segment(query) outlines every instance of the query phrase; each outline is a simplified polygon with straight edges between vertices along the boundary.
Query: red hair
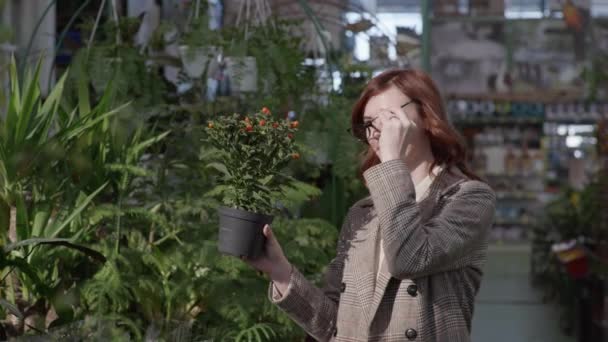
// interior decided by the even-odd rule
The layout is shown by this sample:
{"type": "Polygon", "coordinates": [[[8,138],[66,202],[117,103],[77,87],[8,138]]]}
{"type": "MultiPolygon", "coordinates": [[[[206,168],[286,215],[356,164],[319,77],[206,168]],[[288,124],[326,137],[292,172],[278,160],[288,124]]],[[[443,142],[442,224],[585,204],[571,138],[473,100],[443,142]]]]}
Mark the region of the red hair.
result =
{"type": "MultiPolygon", "coordinates": [[[[455,166],[471,179],[480,180],[468,167],[466,163],[466,147],[463,139],[453,126],[449,124],[441,95],[433,80],[425,73],[419,70],[409,69],[393,69],[384,72],[370,80],[360,97],[353,107],[351,120],[353,125],[363,123],[364,110],[370,98],[381,93],[394,86],[415,102],[421,119],[424,123],[423,128],[426,135],[429,139],[434,161],[430,168],[431,171],[436,165],[441,165],[449,170],[455,166]]],[[[370,146],[364,154],[359,176],[364,181],[362,174],[368,169],[380,163],[379,159],[370,146]]]]}

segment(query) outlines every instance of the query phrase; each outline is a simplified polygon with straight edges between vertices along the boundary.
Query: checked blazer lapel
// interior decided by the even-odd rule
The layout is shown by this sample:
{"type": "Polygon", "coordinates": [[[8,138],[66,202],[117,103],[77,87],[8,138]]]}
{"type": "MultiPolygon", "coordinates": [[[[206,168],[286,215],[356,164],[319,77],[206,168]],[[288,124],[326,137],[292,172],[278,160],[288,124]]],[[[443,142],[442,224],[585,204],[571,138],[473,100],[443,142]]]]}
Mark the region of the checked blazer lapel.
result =
{"type": "Polygon", "coordinates": [[[377,260],[373,257],[379,236],[378,223],[371,198],[366,198],[361,205],[367,204],[371,207],[365,211],[364,226],[360,229],[351,246],[352,259],[352,270],[355,281],[355,285],[363,311],[366,320],[369,321],[369,308],[371,307],[373,298],[376,278],[376,268],[377,260]]]}
{"type": "MultiPolygon", "coordinates": [[[[429,220],[434,213],[434,209],[446,193],[456,185],[465,180],[464,175],[459,172],[455,172],[451,173],[443,170],[433,181],[430,187],[428,196],[419,203],[420,217],[420,222],[423,223],[429,220]]],[[[364,308],[367,315],[367,319],[369,326],[372,323],[379,306],[385,293],[388,284],[392,277],[388,270],[388,266],[385,259],[382,260],[377,278],[377,282],[374,281],[374,286],[369,288],[372,292],[370,304],[364,308]]],[[[375,247],[381,237],[379,231],[381,230],[377,227],[370,230],[377,232],[373,236],[373,242],[375,247]]],[[[377,217],[375,217],[373,223],[377,224],[377,217]]],[[[374,249],[368,249],[368,251],[374,251],[374,249]]],[[[369,298],[369,294],[366,294],[366,298],[369,298]]],[[[373,279],[376,279],[376,273],[373,279]]]]}

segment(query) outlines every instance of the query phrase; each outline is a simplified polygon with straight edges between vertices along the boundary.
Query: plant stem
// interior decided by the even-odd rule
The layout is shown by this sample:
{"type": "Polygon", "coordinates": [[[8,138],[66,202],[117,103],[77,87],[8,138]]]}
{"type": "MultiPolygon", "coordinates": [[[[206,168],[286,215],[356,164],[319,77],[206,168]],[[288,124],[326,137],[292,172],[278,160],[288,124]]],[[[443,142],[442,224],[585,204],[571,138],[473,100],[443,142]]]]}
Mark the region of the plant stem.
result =
{"type": "Polygon", "coordinates": [[[39,19],[29,39],[23,58],[23,62],[20,66],[19,70],[20,70],[19,74],[24,75],[25,68],[27,63],[29,53],[30,53],[35,37],[41,25],[48,13],[55,4],[57,0],[52,0],[54,1],[50,1],[48,5],[39,19]]]}
{"type": "Polygon", "coordinates": [[[120,33],[120,28],[118,14],[116,4],[116,0],[111,0],[112,13],[116,26],[116,44],[117,46],[121,44],[120,33]]]}
{"type": "Polygon", "coordinates": [[[9,218],[9,222],[8,237],[10,242],[13,243],[17,242],[17,234],[16,230],[17,224],[17,208],[11,204],[10,209],[9,218]]]}
{"type": "Polygon", "coordinates": [[[87,45],[87,53],[89,49],[90,50],[99,22],[101,15],[105,6],[105,4],[106,0],[102,0],[94,25],[92,32],[87,45]]]}
{"type": "MultiPolygon", "coordinates": [[[[76,10],[65,27],[62,31],[57,40],[53,54],[53,59],[56,57],[57,53],[61,47],[62,44],[68,31],[71,27],[74,22],[79,16],[82,11],[88,6],[91,0],[85,0],[83,4],[76,10]]],[[[47,89],[51,88],[52,73],[55,68],[54,64],[50,69],[48,80],[47,89]]]]}
{"type": "Polygon", "coordinates": [[[120,252],[120,248],[121,230],[121,225],[122,207],[122,203],[123,199],[122,192],[119,194],[118,203],[118,213],[116,219],[116,228],[117,236],[115,244],[115,252],[117,256],[120,252]]]}

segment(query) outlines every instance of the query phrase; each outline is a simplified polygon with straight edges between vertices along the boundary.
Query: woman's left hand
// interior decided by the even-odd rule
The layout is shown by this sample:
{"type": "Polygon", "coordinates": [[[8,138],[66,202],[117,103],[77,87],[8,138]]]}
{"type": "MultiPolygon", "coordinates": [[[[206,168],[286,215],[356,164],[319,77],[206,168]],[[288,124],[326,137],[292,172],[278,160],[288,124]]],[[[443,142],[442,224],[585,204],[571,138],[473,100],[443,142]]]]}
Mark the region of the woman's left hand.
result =
{"type": "Polygon", "coordinates": [[[401,108],[388,108],[380,111],[379,116],[382,121],[382,128],[378,142],[381,162],[404,158],[408,139],[408,133],[414,124],[408,117],[405,111],[401,108]]]}

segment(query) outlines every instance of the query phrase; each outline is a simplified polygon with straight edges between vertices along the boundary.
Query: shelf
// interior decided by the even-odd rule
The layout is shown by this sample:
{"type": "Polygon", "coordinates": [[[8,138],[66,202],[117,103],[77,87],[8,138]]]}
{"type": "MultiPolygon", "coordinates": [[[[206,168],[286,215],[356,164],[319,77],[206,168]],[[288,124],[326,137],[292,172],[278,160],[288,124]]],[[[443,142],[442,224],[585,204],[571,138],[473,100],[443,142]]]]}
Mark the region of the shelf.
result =
{"type": "Polygon", "coordinates": [[[521,102],[528,102],[550,104],[585,101],[584,91],[577,89],[562,89],[560,90],[531,91],[516,93],[489,93],[467,94],[461,94],[449,93],[445,96],[448,101],[458,100],[485,101],[521,102]]]}
{"type": "Polygon", "coordinates": [[[597,122],[602,119],[602,117],[594,118],[579,118],[571,117],[569,118],[546,118],[544,122],[548,123],[567,124],[587,124],[591,125],[599,123],[597,122]]]}
{"type": "Polygon", "coordinates": [[[507,225],[516,226],[530,226],[535,223],[531,221],[515,220],[504,220],[500,219],[494,221],[494,226],[503,226],[507,225]]]}
{"type": "Polygon", "coordinates": [[[538,173],[540,174],[512,174],[514,175],[506,174],[484,174],[483,173],[482,178],[487,178],[498,179],[505,178],[509,179],[516,178],[543,178],[546,176],[543,174],[538,173]]]}
{"type": "Polygon", "coordinates": [[[487,118],[465,119],[460,119],[452,121],[454,125],[459,126],[483,126],[490,125],[494,126],[505,125],[541,125],[546,121],[542,118],[518,118],[508,117],[506,118],[487,118]]]}
{"type": "Polygon", "coordinates": [[[433,22],[463,22],[486,23],[503,23],[526,22],[538,22],[539,20],[548,21],[560,21],[563,19],[556,17],[549,17],[545,16],[541,18],[509,17],[502,15],[483,15],[454,13],[452,14],[434,15],[430,15],[429,19],[433,22]]]}
{"type": "Polygon", "coordinates": [[[451,120],[455,126],[537,126],[545,124],[583,124],[592,125],[597,124],[601,117],[595,118],[578,118],[574,117],[566,118],[527,118],[523,117],[519,118],[513,117],[492,117],[490,118],[458,119],[451,120]]]}
{"type": "Polygon", "coordinates": [[[537,194],[532,192],[527,192],[517,191],[513,192],[509,191],[496,191],[496,195],[497,199],[501,199],[520,200],[536,200],[537,198],[537,194]]]}

